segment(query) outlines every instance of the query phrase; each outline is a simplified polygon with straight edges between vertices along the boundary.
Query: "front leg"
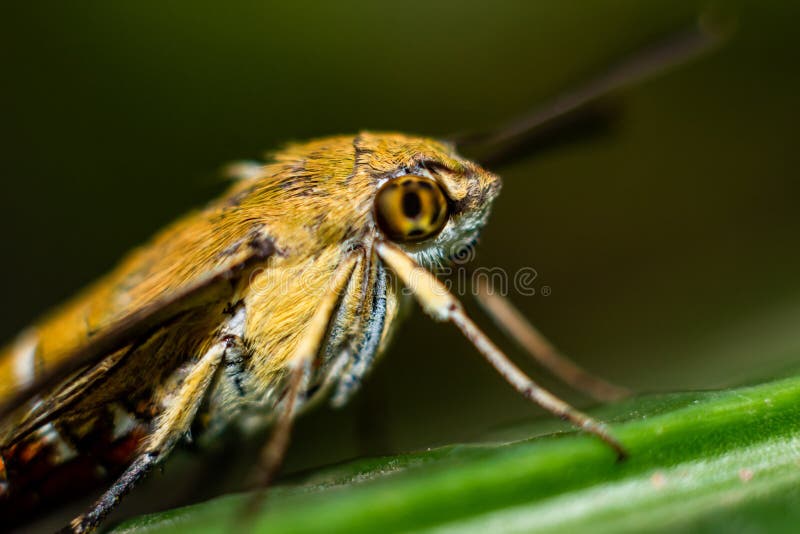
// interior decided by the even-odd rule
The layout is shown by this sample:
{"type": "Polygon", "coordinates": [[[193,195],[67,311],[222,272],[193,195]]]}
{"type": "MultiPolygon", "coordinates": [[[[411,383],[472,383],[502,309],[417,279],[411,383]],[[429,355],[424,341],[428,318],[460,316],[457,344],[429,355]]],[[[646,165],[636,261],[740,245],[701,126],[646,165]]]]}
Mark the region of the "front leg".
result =
{"type": "Polygon", "coordinates": [[[322,348],[326,331],[327,331],[337,303],[348,284],[358,258],[352,255],[338,267],[326,292],[322,297],[311,319],[305,327],[302,338],[287,363],[285,371],[286,387],[281,400],[276,408],[276,417],[271,434],[261,451],[257,471],[256,488],[246,510],[245,520],[252,519],[265,495],[265,491],[279,471],[290,441],[293,421],[300,406],[312,368],[312,364],[322,348]]]}
{"type": "Polygon", "coordinates": [[[434,275],[417,264],[412,257],[396,246],[385,242],[381,242],[376,246],[379,255],[413,294],[426,313],[437,321],[451,321],[507,382],[525,397],[558,417],[568,421],[578,428],[596,436],[612,448],[621,460],[627,456],[626,450],[603,424],[571,406],[540,386],[518,368],[478,327],[467,315],[460,302],[434,275]]]}

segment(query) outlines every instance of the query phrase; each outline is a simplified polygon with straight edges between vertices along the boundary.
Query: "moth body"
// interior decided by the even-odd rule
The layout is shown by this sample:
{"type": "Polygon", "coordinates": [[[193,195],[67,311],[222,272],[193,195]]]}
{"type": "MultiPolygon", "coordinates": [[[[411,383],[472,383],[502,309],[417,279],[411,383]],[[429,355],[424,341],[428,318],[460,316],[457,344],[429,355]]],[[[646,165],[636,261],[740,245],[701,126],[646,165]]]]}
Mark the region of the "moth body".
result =
{"type": "MultiPolygon", "coordinates": [[[[186,434],[200,440],[212,438],[233,422],[267,424],[287,401],[287,375],[309,329],[321,299],[329,291],[343,263],[353,264],[326,324],[325,337],[304,379],[295,410],[327,397],[336,405],[346,404],[385,347],[402,302],[397,281],[377,255],[374,244],[383,236],[375,221],[375,196],[388,181],[398,188],[397,209],[422,209],[433,182],[449,202],[447,222],[429,239],[404,245],[409,255],[431,270],[439,268],[460,245],[473,242],[499,189],[500,179],[456,155],[449,145],[399,134],[360,133],[291,145],[256,172],[234,183],[224,196],[173,224],[149,243],[132,252],[116,269],[35,325],[0,355],[0,400],[8,398],[133,313],[165,300],[165,312],[139,335],[78,370],[4,419],[0,427],[0,500],[9,511],[23,502],[32,507],[118,473],[146,450],[159,463],[186,434]],[[216,272],[225,276],[190,297],[167,301],[198,279],[212,278],[216,272]]],[[[412,218],[408,232],[425,232],[425,218],[412,218]]]]}

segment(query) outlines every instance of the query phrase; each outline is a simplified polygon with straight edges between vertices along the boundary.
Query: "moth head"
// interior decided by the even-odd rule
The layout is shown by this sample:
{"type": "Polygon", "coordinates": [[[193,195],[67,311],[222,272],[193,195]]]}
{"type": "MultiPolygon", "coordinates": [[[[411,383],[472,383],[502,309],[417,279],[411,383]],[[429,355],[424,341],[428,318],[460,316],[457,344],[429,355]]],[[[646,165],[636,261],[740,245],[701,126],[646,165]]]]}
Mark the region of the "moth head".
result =
{"type": "Polygon", "coordinates": [[[450,145],[432,140],[395,134],[360,134],[356,147],[361,160],[357,164],[369,170],[375,179],[376,187],[372,208],[373,219],[380,236],[403,247],[421,263],[431,268],[455,259],[462,259],[475,242],[488,217],[492,203],[500,190],[500,179],[474,163],[460,157],[450,145]]]}

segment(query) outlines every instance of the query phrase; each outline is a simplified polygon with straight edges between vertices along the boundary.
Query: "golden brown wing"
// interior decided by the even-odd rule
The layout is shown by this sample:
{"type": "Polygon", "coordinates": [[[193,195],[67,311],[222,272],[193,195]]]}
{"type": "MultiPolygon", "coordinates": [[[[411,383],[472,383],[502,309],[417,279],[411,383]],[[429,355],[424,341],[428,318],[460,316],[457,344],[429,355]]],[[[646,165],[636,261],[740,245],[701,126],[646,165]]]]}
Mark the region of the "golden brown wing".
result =
{"type": "Polygon", "coordinates": [[[229,197],[205,210],[183,219],[157,236],[151,243],[130,255],[111,274],[45,319],[26,333],[27,351],[13,346],[0,356],[0,418],[5,418],[39,394],[36,420],[47,419],[42,406],[58,405],[58,398],[47,399],[47,391],[64,395],[70,388],[56,387],[67,377],[73,377],[76,388],[90,386],[92,373],[79,379],[76,374],[119,352],[127,346],[145,338],[155,329],[188,311],[231,297],[238,280],[255,266],[262,264],[275,252],[274,243],[260,224],[234,216],[236,208],[229,197]],[[32,359],[29,368],[36,371],[25,379],[13,370],[27,367],[22,358],[32,359]]]}

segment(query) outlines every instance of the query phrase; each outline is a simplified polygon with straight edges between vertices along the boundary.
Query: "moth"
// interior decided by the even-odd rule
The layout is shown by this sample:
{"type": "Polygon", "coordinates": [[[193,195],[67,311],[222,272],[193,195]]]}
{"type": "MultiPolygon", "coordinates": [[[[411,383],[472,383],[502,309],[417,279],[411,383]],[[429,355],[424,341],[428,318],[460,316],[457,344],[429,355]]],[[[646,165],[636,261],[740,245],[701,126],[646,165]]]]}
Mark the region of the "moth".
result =
{"type": "MultiPolygon", "coordinates": [[[[532,401],[606,443],[621,458],[626,451],[604,425],[556,398],[529,378],[483,333],[436,274],[465,246],[474,245],[501,187],[501,179],[484,167],[512,156],[555,127],[586,116],[600,96],[705,50],[715,39],[705,30],[693,28],[629,57],[590,83],[491,131],[439,140],[396,133],[361,132],[288,145],[262,164],[238,166],[238,177],[223,196],[172,224],[126,258],[110,273],[29,328],[0,353],[0,509],[5,525],[17,524],[24,515],[107,480],[113,481],[93,506],[64,529],[75,533],[93,531],[122,498],[188,435],[214,437],[248,416],[270,423],[273,430],[260,458],[259,483],[264,487],[273,479],[289,442],[292,420],[320,399],[342,406],[350,399],[389,342],[400,311],[414,299],[432,319],[452,323],[515,389],[532,401]],[[474,153],[483,166],[460,155],[462,150],[474,153]]],[[[486,311],[515,340],[566,382],[603,400],[618,397],[626,392],[586,372],[557,352],[509,303],[483,282],[475,289],[486,311]]]]}

